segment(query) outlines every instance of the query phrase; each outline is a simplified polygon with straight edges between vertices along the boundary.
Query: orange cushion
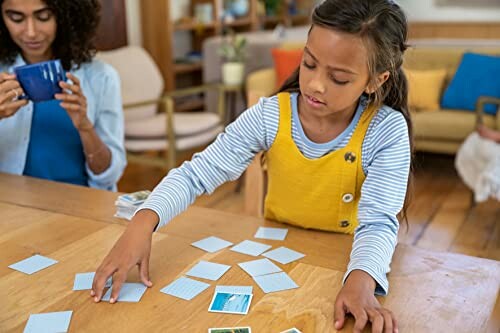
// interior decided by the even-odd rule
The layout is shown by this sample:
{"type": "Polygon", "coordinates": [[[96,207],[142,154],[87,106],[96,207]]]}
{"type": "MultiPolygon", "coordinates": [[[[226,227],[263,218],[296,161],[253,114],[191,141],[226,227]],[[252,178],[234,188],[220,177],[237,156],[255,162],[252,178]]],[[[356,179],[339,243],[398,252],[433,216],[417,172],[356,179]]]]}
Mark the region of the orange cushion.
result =
{"type": "Polygon", "coordinates": [[[271,50],[273,58],[276,75],[276,80],[277,88],[279,88],[284,82],[294,71],[300,64],[302,58],[303,50],[301,49],[291,49],[275,48],[271,50]]]}

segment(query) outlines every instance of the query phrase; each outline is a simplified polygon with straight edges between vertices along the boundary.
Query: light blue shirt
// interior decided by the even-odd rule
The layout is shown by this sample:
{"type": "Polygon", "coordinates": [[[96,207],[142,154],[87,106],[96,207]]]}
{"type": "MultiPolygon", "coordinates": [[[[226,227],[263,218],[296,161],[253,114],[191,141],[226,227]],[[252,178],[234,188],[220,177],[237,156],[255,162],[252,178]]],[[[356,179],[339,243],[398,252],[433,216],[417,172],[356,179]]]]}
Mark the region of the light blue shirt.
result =
{"type": "MultiPolygon", "coordinates": [[[[126,155],[124,145],[124,124],[120,86],[120,80],[117,72],[109,65],[95,59],[89,63],[82,64],[79,69],[70,70],[80,81],[80,85],[87,100],[87,115],[97,134],[111,151],[111,163],[105,171],[95,175],[86,163],[85,168],[88,175],[88,186],[108,190],[116,190],[116,184],[120,178],[126,165],[126,155]]],[[[33,103],[30,102],[9,118],[0,119],[0,172],[21,175],[24,171],[28,149],[33,115],[33,103]]],[[[25,65],[23,58],[19,55],[14,64],[10,66],[0,63],[0,72],[7,72],[12,73],[14,67],[25,65]]]]}

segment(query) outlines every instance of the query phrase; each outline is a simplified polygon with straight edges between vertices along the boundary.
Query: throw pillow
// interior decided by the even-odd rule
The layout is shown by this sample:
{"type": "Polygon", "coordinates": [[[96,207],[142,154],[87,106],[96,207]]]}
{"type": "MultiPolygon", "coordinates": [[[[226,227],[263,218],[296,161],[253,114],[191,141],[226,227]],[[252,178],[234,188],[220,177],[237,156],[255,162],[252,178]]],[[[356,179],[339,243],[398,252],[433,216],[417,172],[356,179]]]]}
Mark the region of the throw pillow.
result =
{"type": "Polygon", "coordinates": [[[408,102],[410,108],[419,111],[433,111],[439,109],[440,98],[447,72],[446,69],[422,70],[404,69],[406,75],[408,80],[409,89],[408,102]]]}
{"type": "MultiPolygon", "coordinates": [[[[500,56],[495,56],[471,53],[465,53],[462,58],[461,62],[452,80],[444,93],[441,103],[442,108],[475,110],[477,101],[480,96],[500,97],[500,56]]],[[[495,114],[497,110],[496,105],[486,104],[484,110],[487,114],[495,114]]]]}
{"type": "Polygon", "coordinates": [[[303,49],[291,49],[275,48],[271,50],[276,74],[276,80],[277,88],[279,88],[285,81],[294,71],[300,64],[302,57],[303,49]]]}

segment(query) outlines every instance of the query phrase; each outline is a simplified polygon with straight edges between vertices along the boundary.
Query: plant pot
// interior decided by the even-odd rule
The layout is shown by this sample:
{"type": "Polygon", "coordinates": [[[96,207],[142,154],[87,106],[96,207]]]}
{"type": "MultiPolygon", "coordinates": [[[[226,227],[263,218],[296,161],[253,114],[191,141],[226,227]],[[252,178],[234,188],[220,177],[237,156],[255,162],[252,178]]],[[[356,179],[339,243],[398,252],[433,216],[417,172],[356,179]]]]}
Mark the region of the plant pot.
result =
{"type": "Polygon", "coordinates": [[[243,83],[244,77],[244,64],[239,62],[227,62],[222,65],[222,79],[224,84],[229,85],[239,85],[243,83]]]}

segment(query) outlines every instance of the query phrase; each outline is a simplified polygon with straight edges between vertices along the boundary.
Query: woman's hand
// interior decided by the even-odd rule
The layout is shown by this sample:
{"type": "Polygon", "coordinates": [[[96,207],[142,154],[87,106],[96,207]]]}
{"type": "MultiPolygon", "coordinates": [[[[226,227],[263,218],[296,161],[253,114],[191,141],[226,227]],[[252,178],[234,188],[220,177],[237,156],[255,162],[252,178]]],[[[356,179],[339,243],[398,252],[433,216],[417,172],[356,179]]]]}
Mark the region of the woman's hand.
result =
{"type": "Polygon", "coordinates": [[[24,92],[16,78],[15,74],[9,74],[4,72],[0,74],[0,119],[9,117],[13,115],[23,106],[27,105],[29,100],[22,99],[17,101],[17,97],[24,94],[24,92]]]}
{"type": "Polygon", "coordinates": [[[94,128],[87,116],[87,101],[82,91],[80,84],[80,80],[72,74],[68,72],[66,76],[74,83],[72,84],[62,81],[59,82],[60,87],[63,89],[63,93],[57,94],[56,93],[55,98],[61,101],[61,107],[65,109],[70,117],[75,127],[79,131],[86,131],[94,128]]]}
{"type": "Polygon", "coordinates": [[[148,210],[140,210],[134,217],[125,231],[110,251],[97,270],[94,278],[91,293],[95,302],[99,302],[103,295],[103,291],[105,284],[109,277],[113,276],[112,285],[112,291],[110,299],[110,303],[115,303],[123,284],[126,280],[128,273],[134,265],[138,265],[140,279],[142,283],[148,287],[152,287],[152,283],[149,278],[149,261],[152,237],[152,233],[158,221],[158,217],[155,212],[148,210]]]}
{"type": "Polygon", "coordinates": [[[355,323],[353,332],[360,333],[370,320],[372,326],[372,332],[377,333],[398,333],[397,323],[393,313],[382,307],[374,295],[374,292],[376,284],[372,277],[366,272],[359,270],[353,270],[350,274],[341,290],[337,296],[334,313],[335,327],[338,331],[344,326],[345,320],[345,315],[349,313],[353,315],[355,319],[355,323]]]}

